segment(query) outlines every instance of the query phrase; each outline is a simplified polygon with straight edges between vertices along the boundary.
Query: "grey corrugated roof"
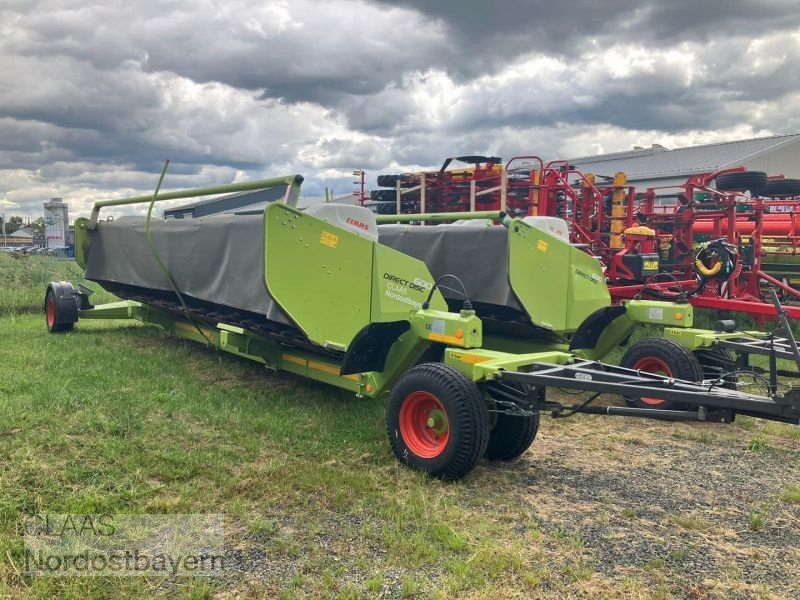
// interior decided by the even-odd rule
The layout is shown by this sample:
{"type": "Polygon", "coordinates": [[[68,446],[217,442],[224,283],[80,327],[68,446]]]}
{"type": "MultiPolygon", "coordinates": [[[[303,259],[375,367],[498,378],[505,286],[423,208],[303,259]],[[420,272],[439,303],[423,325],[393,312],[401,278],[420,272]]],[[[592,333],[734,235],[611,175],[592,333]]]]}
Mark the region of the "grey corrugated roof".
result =
{"type": "Polygon", "coordinates": [[[176,217],[181,218],[188,215],[194,217],[207,216],[211,214],[232,212],[246,208],[252,208],[256,205],[265,205],[266,203],[282,199],[285,194],[286,186],[240,192],[222,196],[218,196],[173,208],[164,211],[164,218],[176,217]]]}
{"type": "Polygon", "coordinates": [[[625,172],[629,180],[650,179],[656,177],[674,177],[714,171],[723,167],[738,166],[756,157],[790,145],[800,141],[800,134],[791,134],[750,139],[668,150],[658,147],[611,154],[576,158],[570,160],[570,164],[578,167],[581,171],[610,176],[619,171],[625,172]]]}

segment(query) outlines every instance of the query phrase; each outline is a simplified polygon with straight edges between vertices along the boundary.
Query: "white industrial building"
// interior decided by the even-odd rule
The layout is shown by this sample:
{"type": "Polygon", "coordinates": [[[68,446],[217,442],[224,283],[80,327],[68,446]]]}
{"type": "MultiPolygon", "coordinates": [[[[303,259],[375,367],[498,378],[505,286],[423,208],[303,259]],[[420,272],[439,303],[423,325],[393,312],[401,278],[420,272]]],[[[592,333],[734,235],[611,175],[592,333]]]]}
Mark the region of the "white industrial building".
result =
{"type": "Polygon", "coordinates": [[[648,188],[683,184],[691,175],[712,172],[725,167],[745,166],[749,170],[765,171],[769,175],[783,175],[789,178],[800,178],[800,134],[791,134],[673,149],[668,149],[656,143],[649,148],[636,147],[630,151],[570,159],[570,163],[584,173],[592,173],[596,175],[612,176],[617,172],[625,172],[630,183],[640,190],[648,188]]]}
{"type": "Polygon", "coordinates": [[[51,198],[49,201],[44,203],[44,219],[46,247],[53,249],[59,249],[67,247],[70,243],[69,236],[69,222],[68,205],[64,203],[61,198],[51,198]]]}

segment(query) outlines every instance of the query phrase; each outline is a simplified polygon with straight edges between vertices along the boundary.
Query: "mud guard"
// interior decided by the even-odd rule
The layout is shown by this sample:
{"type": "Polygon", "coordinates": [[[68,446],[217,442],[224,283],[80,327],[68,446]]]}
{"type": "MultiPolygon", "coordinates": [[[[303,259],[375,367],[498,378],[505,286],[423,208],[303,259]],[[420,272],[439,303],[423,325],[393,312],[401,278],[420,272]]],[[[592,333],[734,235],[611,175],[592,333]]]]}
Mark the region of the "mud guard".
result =
{"type": "Polygon", "coordinates": [[[599,360],[625,341],[630,335],[635,325],[634,321],[628,316],[626,306],[616,305],[598,309],[583,321],[572,338],[569,349],[578,356],[590,360],[599,360]]]}
{"type": "Polygon", "coordinates": [[[344,357],[341,369],[341,375],[355,374],[373,371],[383,371],[388,353],[396,340],[404,333],[410,329],[409,321],[397,321],[385,323],[372,323],[365,327],[356,335],[344,357]]]}

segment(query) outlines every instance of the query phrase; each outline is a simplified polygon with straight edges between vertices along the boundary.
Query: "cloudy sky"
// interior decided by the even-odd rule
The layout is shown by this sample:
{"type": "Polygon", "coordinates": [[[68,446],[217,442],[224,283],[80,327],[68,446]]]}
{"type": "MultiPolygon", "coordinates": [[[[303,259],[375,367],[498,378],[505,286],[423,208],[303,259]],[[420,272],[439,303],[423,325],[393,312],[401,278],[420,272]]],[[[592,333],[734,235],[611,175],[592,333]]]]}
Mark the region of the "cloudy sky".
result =
{"type": "Polygon", "coordinates": [[[87,212],[93,200],[152,191],[164,158],[172,160],[166,188],[195,187],[302,172],[306,195],[319,195],[325,185],[349,192],[352,168],[364,168],[370,176],[439,165],[446,156],[483,153],[504,156],[533,153],[555,158],[610,152],[658,142],[669,147],[800,131],[800,13],[796,0],[615,0],[389,1],[370,0],[167,0],[91,2],[87,0],[0,0],[0,209],[7,214],[40,215],[42,200],[62,195],[75,215],[87,212]]]}

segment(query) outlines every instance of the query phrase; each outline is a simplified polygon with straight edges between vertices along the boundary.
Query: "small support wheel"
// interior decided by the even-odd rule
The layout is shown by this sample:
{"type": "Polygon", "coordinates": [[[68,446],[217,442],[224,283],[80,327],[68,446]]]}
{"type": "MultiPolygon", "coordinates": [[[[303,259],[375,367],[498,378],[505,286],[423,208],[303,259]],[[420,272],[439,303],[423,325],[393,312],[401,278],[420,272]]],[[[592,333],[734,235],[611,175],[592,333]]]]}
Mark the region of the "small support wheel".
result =
{"type": "Polygon", "coordinates": [[[539,415],[525,416],[508,415],[503,413],[497,415],[495,427],[491,430],[486,452],[487,459],[494,460],[510,461],[516,459],[526,452],[533,442],[538,431],[539,423],[539,415]]]}
{"type": "Polygon", "coordinates": [[[54,333],[67,332],[72,330],[75,322],[78,320],[78,307],[72,284],[68,282],[49,282],[45,297],[44,308],[46,323],[49,332],[54,333]]]}
{"type": "Polygon", "coordinates": [[[397,380],[389,398],[386,413],[387,431],[392,449],[399,460],[413,468],[443,479],[453,480],[461,478],[472,470],[486,450],[489,435],[487,406],[478,387],[464,375],[451,367],[438,363],[425,363],[412,368],[397,380]]]}
{"type": "MultiPolygon", "coordinates": [[[[490,460],[511,461],[523,455],[532,444],[538,432],[540,418],[538,414],[527,416],[510,415],[503,413],[497,413],[494,425],[491,429],[485,456],[490,460]]],[[[544,387],[537,390],[541,401],[544,401],[544,387]]]]}
{"type": "MultiPolygon", "coordinates": [[[[634,344],[625,354],[620,363],[622,367],[689,381],[698,382],[703,380],[703,370],[697,357],[684,347],[670,340],[659,338],[649,338],[634,344]]],[[[665,410],[681,410],[685,408],[682,404],[672,401],[648,397],[623,396],[624,400],[631,406],[639,408],[655,408],[665,410]]]]}

